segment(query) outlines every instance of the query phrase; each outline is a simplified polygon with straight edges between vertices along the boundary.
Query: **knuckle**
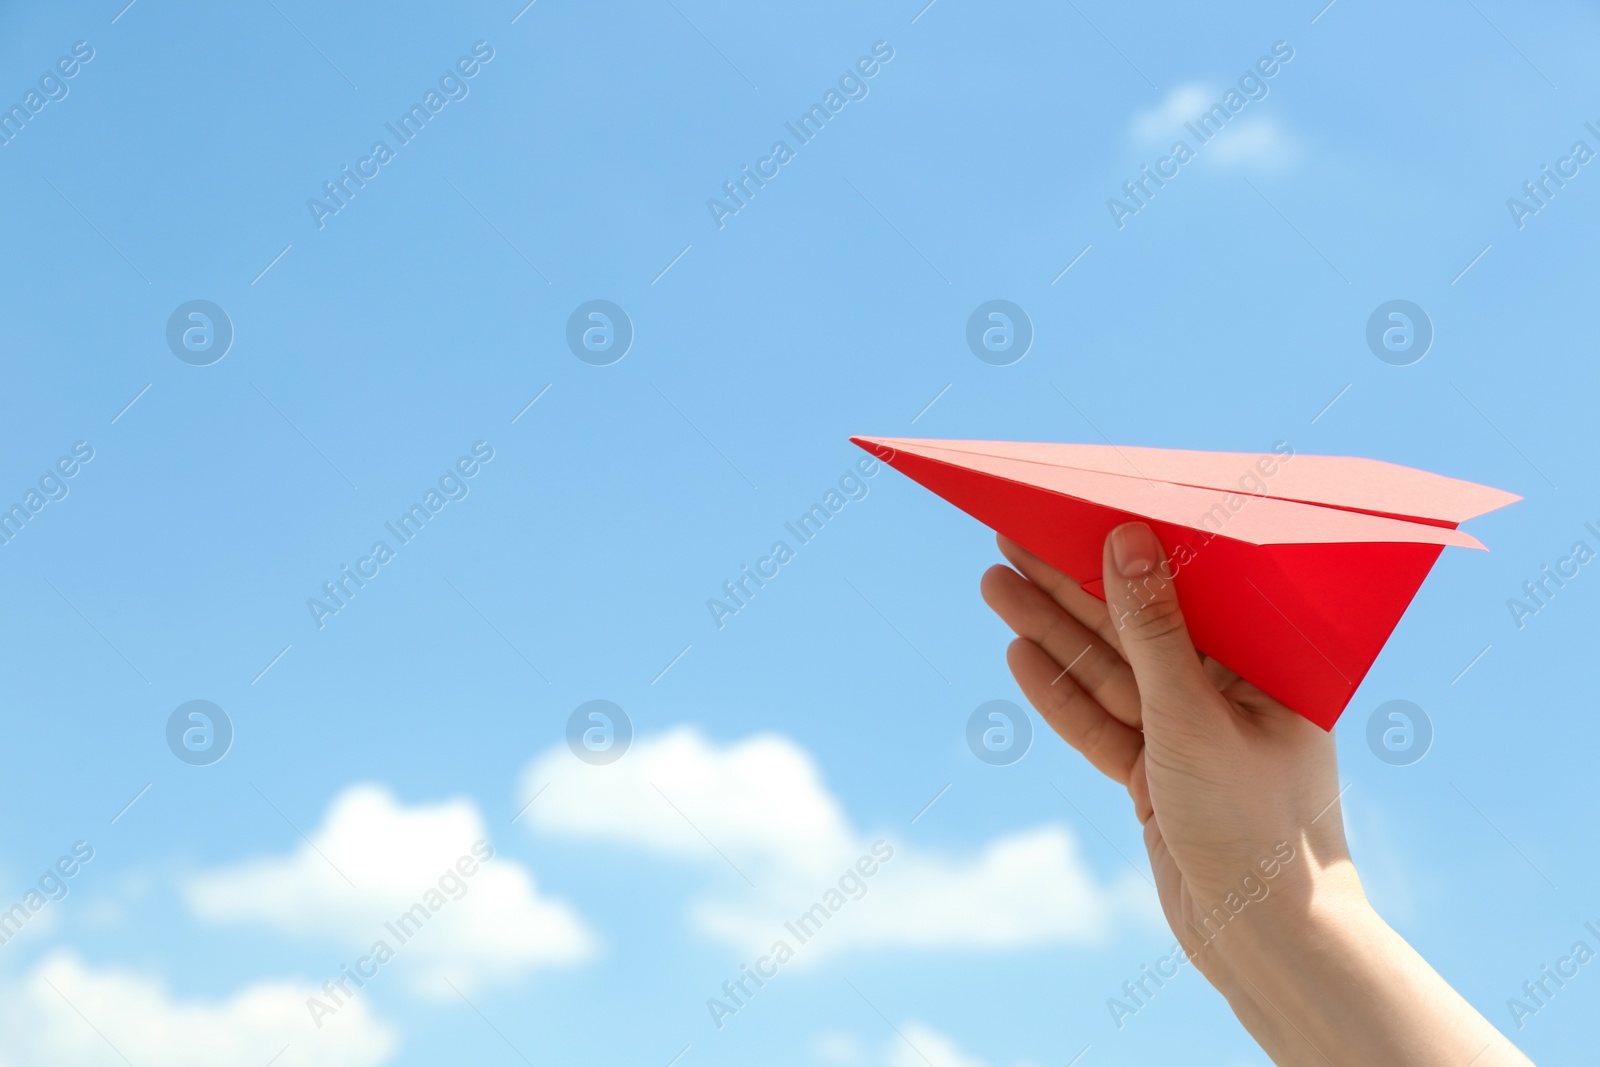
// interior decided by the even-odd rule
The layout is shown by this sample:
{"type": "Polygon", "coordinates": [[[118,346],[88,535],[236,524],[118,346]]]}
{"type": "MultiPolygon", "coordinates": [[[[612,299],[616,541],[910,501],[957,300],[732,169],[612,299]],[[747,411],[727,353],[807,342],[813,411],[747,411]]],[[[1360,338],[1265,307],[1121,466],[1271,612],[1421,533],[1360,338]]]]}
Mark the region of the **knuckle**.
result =
{"type": "Polygon", "coordinates": [[[1118,629],[1109,611],[1104,618],[1096,621],[1095,631],[1102,640],[1109,646],[1114,648],[1119,646],[1120,640],[1118,634],[1118,629]]]}
{"type": "Polygon", "coordinates": [[[1121,660],[1114,656],[1103,643],[1093,642],[1080,655],[1077,664],[1072,670],[1074,676],[1086,690],[1092,693],[1098,693],[1104,690],[1115,678],[1116,663],[1121,660]]]}
{"type": "Polygon", "coordinates": [[[1102,715],[1092,719],[1090,723],[1082,732],[1079,739],[1079,749],[1086,755],[1096,752],[1105,742],[1107,729],[1111,720],[1108,715],[1102,715]]]}
{"type": "Polygon", "coordinates": [[[1049,611],[1043,613],[1042,626],[1039,627],[1036,643],[1048,650],[1058,631],[1062,629],[1065,624],[1065,620],[1059,612],[1049,611]]]}
{"type": "Polygon", "coordinates": [[[1159,640],[1184,630],[1184,622],[1180,607],[1175,597],[1164,590],[1162,594],[1147,602],[1141,602],[1138,607],[1124,613],[1119,620],[1119,628],[1145,641],[1159,640]]]}
{"type": "MultiPolygon", "coordinates": [[[[1047,688],[1046,699],[1041,703],[1048,705],[1049,713],[1057,717],[1071,708],[1080,693],[1079,687],[1069,678],[1052,681],[1047,688]]],[[[1040,706],[1041,712],[1045,711],[1046,707],[1040,706]]],[[[1042,704],[1035,700],[1036,706],[1042,704]]]]}

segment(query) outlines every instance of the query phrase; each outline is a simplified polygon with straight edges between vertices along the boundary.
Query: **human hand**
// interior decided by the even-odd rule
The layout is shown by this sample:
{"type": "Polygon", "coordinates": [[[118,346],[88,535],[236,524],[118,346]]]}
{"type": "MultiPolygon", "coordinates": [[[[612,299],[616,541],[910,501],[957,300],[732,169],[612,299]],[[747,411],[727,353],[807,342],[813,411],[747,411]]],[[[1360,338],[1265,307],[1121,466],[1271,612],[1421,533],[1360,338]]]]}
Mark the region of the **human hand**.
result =
{"type": "Polygon", "coordinates": [[[1226,906],[1232,893],[1235,908],[1276,888],[1279,876],[1289,874],[1288,885],[1305,886],[1307,863],[1350,872],[1344,888],[1357,893],[1335,798],[1339,792],[1333,737],[1193,648],[1183,623],[1171,570],[1150,527],[1132,522],[1113,531],[1104,548],[1105,602],[1084,591],[1078,583],[1002,536],[999,547],[1016,570],[997,565],[983,576],[984,599],[1019,636],[1008,651],[1009,665],[1022,691],[1056,731],[1100,770],[1129,789],[1140,822],[1166,919],[1196,965],[1217,983],[1218,954],[1202,951],[1233,916],[1226,906]]]}
{"type": "Polygon", "coordinates": [[[1098,769],[1126,787],[1135,804],[1165,916],[1186,953],[1278,1063],[1322,1062],[1338,1051],[1361,1063],[1507,1064],[1528,1062],[1380,920],[1367,903],[1344,840],[1333,737],[1194,648],[1183,622],[1173,570],[1153,532],[1142,522],[1113,529],[1103,551],[1104,600],[1003,536],[999,548],[1016,570],[997,565],[983,575],[984,600],[1019,635],[1008,650],[1008,663],[1022,691],[1053,729],[1098,769]],[[1392,1001],[1407,997],[1417,1022],[1406,1026],[1392,1001]]]}

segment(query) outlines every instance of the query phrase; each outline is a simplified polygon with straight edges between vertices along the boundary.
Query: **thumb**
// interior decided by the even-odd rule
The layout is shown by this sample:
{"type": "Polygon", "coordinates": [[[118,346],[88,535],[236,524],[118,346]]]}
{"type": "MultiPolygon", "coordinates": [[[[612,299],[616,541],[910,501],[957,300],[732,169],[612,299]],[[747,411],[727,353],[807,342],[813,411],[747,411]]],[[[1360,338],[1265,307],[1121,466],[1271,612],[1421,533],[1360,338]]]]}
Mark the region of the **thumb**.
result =
{"type": "Polygon", "coordinates": [[[1104,549],[1103,569],[1106,603],[1134,674],[1143,706],[1169,712],[1189,712],[1215,696],[1215,689],[1206,676],[1183,619],[1175,587],[1176,568],[1171,564],[1153,530],[1141,521],[1117,526],[1108,537],[1104,549]]]}

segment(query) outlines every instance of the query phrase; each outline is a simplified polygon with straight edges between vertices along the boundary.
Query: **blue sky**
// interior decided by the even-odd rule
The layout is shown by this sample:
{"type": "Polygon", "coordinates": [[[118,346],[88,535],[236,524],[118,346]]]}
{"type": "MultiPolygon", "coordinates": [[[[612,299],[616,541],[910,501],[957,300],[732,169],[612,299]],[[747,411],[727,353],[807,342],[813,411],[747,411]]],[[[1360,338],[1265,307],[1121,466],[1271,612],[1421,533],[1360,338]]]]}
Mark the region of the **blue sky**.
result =
{"type": "Polygon", "coordinates": [[[1600,526],[1591,450],[1593,235],[1600,213],[1600,165],[1575,159],[1575,141],[1600,151],[1593,4],[1292,5],[931,4],[473,3],[421,8],[116,1],[8,8],[0,17],[0,104],[24,108],[0,150],[8,385],[0,399],[0,499],[40,507],[0,550],[0,588],[8,605],[0,908],[22,900],[81,841],[93,852],[0,950],[0,1063],[517,1063],[980,1065],[1266,1062],[1208,986],[1186,971],[1118,1029],[1106,1001],[1172,944],[1153,910],[1131,806],[1042,727],[1020,762],[992,767],[966,748],[967,717],[988,700],[1021,702],[976,581],[997,555],[988,531],[892,471],[880,471],[735,615],[718,626],[706,604],[855,467],[849,434],[1061,441],[1372,456],[1512,490],[1527,499],[1469,525],[1491,552],[1446,551],[1338,727],[1346,825],[1377,906],[1475,1005],[1542,1063],[1590,1049],[1600,978],[1586,968],[1519,1029],[1506,1001],[1600,925],[1590,663],[1600,582],[1585,566],[1520,625],[1508,603],[1600,526]],[[881,841],[893,851],[835,918],[719,1029],[705,1003],[881,841]],[[1130,217],[1107,204],[1277,46],[1283,57],[1247,104],[1130,217]],[[318,1028],[306,1002],[433,888],[446,903],[318,1028]],[[1422,760],[1394,767],[1367,746],[1367,718],[1396,698],[1423,708],[1434,736],[1422,760]],[[1023,308],[1034,334],[1025,357],[998,367],[967,347],[967,318],[996,298],[1023,308]],[[1366,344],[1373,310],[1399,298],[1423,308],[1435,335],[1424,358],[1397,367],[1366,344]],[[568,717],[588,700],[614,701],[632,722],[631,748],[598,767],[568,749],[568,717]],[[234,735],[223,759],[196,767],[168,748],[168,718],[193,699],[222,708],[234,735]],[[195,299],[223,309],[234,337],[222,358],[198,367],[168,347],[168,319],[195,299]],[[634,337],[620,360],[582,360],[567,343],[569,317],[595,299],[623,308],[634,337]],[[782,139],[794,154],[731,216],[707,205],[782,139]],[[372,574],[371,545],[432,489],[442,506],[372,574]],[[306,604],[349,565],[373,576],[322,625],[306,604]],[[808,144],[786,129],[838,87],[848,100],[808,144]],[[332,215],[307,204],[367,159],[366,182],[332,215]],[[407,144],[387,129],[434,90],[438,108],[407,144]],[[1548,166],[1570,175],[1533,204],[1522,189],[1548,166]]]}

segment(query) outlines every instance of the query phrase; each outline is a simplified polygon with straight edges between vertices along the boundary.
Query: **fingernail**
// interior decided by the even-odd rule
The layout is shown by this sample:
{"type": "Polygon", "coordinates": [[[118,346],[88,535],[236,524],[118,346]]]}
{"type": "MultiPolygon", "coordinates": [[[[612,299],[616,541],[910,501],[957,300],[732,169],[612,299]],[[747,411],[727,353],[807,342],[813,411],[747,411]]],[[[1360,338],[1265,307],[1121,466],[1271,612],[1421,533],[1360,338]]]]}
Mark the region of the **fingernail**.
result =
{"type": "Polygon", "coordinates": [[[1118,526],[1111,534],[1111,542],[1113,561],[1119,573],[1126,578],[1134,578],[1149,573],[1158,565],[1160,554],[1160,546],[1152,530],[1141,521],[1118,526]]]}

